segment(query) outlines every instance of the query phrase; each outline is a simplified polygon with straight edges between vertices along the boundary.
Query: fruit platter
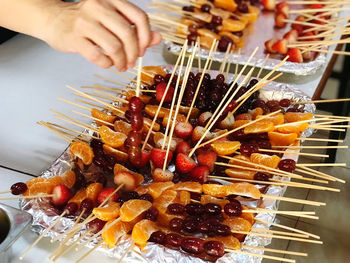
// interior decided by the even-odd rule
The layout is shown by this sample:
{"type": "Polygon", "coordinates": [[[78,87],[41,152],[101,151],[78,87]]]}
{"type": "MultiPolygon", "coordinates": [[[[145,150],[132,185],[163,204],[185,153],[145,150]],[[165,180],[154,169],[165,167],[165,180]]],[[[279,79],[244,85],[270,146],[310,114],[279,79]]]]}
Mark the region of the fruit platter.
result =
{"type": "MultiPolygon", "coordinates": [[[[52,262],[58,261],[66,253],[74,248],[78,257],[76,262],[81,262],[96,249],[121,261],[159,262],[159,256],[166,258],[166,262],[259,262],[264,258],[286,262],[297,262],[293,259],[279,257],[286,251],[266,247],[273,238],[320,244],[319,236],[274,222],[276,213],[318,220],[314,211],[278,211],[278,202],[291,202],[314,206],[325,206],[322,202],[283,197],[286,187],[293,187],[338,192],[339,189],[322,186],[329,181],[345,182],[341,179],[312,169],[313,164],[298,163],[298,156],[323,156],[319,154],[305,152],[301,142],[307,141],[314,130],[338,128],[343,125],[328,126],[340,123],[345,120],[315,114],[315,105],[301,92],[291,86],[276,83],[272,75],[277,69],[260,78],[252,77],[253,69],[243,76],[244,68],[236,74],[224,74],[219,71],[207,71],[207,63],[201,71],[192,67],[198,43],[196,43],[188,61],[184,62],[187,50],[185,44],[174,66],[142,66],[141,59],[136,73],[136,77],[122,87],[112,89],[102,85],[84,88],[95,92],[87,92],[68,86],[79,99],[73,100],[59,99],[89,113],[73,112],[90,119],[88,123],[84,123],[71,116],[53,110],[57,118],[83,128],[82,132],[58,124],[40,121],[42,125],[69,142],[69,146],[53,165],[39,177],[23,182],[15,183],[8,192],[21,199],[21,208],[33,215],[33,230],[40,234],[37,240],[22,253],[20,259],[24,258],[43,237],[51,237],[47,241],[58,245],[50,256],[52,262]],[[79,253],[84,246],[91,248],[85,254],[79,253]],[[269,230],[270,226],[277,226],[280,230],[269,230]]],[[[288,251],[293,256],[306,256],[306,254],[295,251],[288,251]]]]}

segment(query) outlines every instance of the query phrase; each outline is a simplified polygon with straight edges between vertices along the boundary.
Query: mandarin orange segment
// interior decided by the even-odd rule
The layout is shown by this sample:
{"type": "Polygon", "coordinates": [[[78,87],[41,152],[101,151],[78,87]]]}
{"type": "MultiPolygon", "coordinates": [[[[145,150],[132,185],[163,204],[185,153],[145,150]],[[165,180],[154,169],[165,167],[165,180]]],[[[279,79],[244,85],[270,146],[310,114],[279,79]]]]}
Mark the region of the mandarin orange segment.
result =
{"type": "Polygon", "coordinates": [[[242,163],[245,162],[249,162],[249,163],[251,162],[249,157],[248,157],[244,155],[238,154],[240,155],[236,155],[229,160],[229,164],[242,166],[249,167],[254,167],[254,165],[253,164],[249,165],[251,164],[242,163]],[[244,162],[240,162],[241,159],[244,162]]]}
{"type": "Polygon", "coordinates": [[[99,128],[99,132],[102,142],[114,148],[116,148],[120,147],[124,145],[124,141],[126,140],[127,136],[126,134],[120,132],[116,132],[106,126],[102,126],[99,128]]]}
{"type": "MultiPolygon", "coordinates": [[[[239,216],[250,222],[250,223],[252,226],[255,222],[255,217],[253,213],[242,212],[241,216],[239,216]]],[[[242,205],[242,210],[249,210],[250,208],[244,205],[242,205]]]]}
{"type": "Polygon", "coordinates": [[[103,144],[103,149],[104,153],[111,156],[117,160],[118,161],[122,162],[126,162],[128,159],[128,154],[119,150],[115,149],[110,146],[106,144],[103,144]]]}
{"type": "MultiPolygon", "coordinates": [[[[145,107],[145,111],[149,116],[153,117],[155,116],[159,106],[157,105],[146,105],[145,107]]],[[[167,115],[169,114],[170,110],[162,107],[159,109],[158,118],[162,118],[167,115]]]]}
{"type": "Polygon", "coordinates": [[[76,181],[76,177],[74,171],[70,170],[67,170],[66,172],[61,175],[61,177],[63,181],[63,183],[66,187],[71,188],[73,187],[76,181]]]}
{"type": "Polygon", "coordinates": [[[236,120],[233,125],[233,128],[237,128],[242,126],[250,122],[249,120],[236,120]]]}
{"type": "MultiPolygon", "coordinates": [[[[102,238],[105,243],[110,247],[108,248],[114,248],[116,244],[116,243],[121,237],[126,235],[126,234],[132,230],[133,225],[128,222],[125,222],[119,221],[116,223],[108,229],[102,232],[102,238]]],[[[105,229],[111,224],[115,221],[113,220],[109,220],[104,227],[105,229]]]]}
{"type": "Polygon", "coordinates": [[[258,116],[263,115],[264,112],[262,108],[258,107],[253,110],[252,111],[252,119],[255,120],[258,116]]]}
{"type": "Polygon", "coordinates": [[[269,132],[268,135],[271,145],[276,146],[287,146],[295,142],[298,137],[298,134],[296,133],[290,133],[288,134],[276,132],[269,132]]]}
{"type": "Polygon", "coordinates": [[[280,161],[280,159],[278,156],[274,155],[271,156],[269,155],[257,153],[253,153],[250,157],[250,161],[256,164],[262,165],[276,169],[280,161]]]}
{"type": "Polygon", "coordinates": [[[254,180],[254,176],[256,172],[254,171],[247,170],[243,169],[229,168],[231,169],[226,169],[225,172],[228,176],[232,178],[236,178],[245,179],[254,180]]]}
{"type": "Polygon", "coordinates": [[[55,175],[57,176],[54,176],[48,179],[47,182],[48,182],[53,185],[56,186],[60,184],[63,184],[64,182],[63,178],[61,176],[55,175]]]}
{"type": "Polygon", "coordinates": [[[165,214],[168,206],[169,204],[173,203],[177,196],[177,192],[173,190],[165,190],[153,203],[153,204],[158,210],[160,214],[165,214]]]}
{"type": "Polygon", "coordinates": [[[68,202],[69,203],[73,202],[77,204],[80,207],[81,202],[85,199],[87,198],[87,196],[86,189],[82,189],[78,191],[68,202]]]}
{"type": "Polygon", "coordinates": [[[126,135],[128,135],[130,131],[132,131],[131,123],[130,125],[129,123],[122,121],[115,121],[114,124],[114,131],[122,133],[126,135]]]}
{"type": "MultiPolygon", "coordinates": [[[[275,126],[278,125],[284,124],[285,120],[284,114],[282,113],[278,113],[273,116],[268,117],[263,120],[271,121],[275,126]]],[[[257,115],[257,119],[261,118],[262,116],[263,118],[263,115],[259,115],[258,117],[257,115]]]]}
{"type": "Polygon", "coordinates": [[[148,201],[144,200],[133,199],[128,201],[123,204],[120,210],[120,214],[121,220],[125,222],[129,222],[133,220],[147,210],[152,206],[152,203],[148,201]]]}
{"type": "Polygon", "coordinates": [[[142,195],[148,193],[148,185],[140,185],[133,191],[135,191],[140,195],[142,195]]]}
{"type": "Polygon", "coordinates": [[[227,190],[227,186],[223,185],[215,184],[203,184],[203,193],[214,197],[224,197],[228,194],[226,194],[227,190]]]}
{"type": "Polygon", "coordinates": [[[211,241],[219,241],[223,243],[225,248],[235,250],[239,250],[241,247],[241,243],[237,238],[232,235],[228,235],[230,236],[220,237],[215,237],[206,239],[206,240],[211,241]]]}
{"type": "Polygon", "coordinates": [[[153,221],[152,221],[145,219],[144,219],[134,225],[131,236],[133,241],[137,246],[141,248],[145,247],[152,233],[160,229],[159,228],[153,221]]]}
{"type": "Polygon", "coordinates": [[[307,129],[309,125],[308,123],[287,123],[289,124],[277,128],[277,131],[283,133],[296,133],[300,134],[301,133],[307,129]]]}
{"type": "Polygon", "coordinates": [[[236,11],[237,7],[237,5],[235,1],[231,0],[214,0],[214,5],[215,7],[219,7],[225,10],[231,11],[232,12],[236,11]]]}
{"type": "Polygon", "coordinates": [[[119,216],[120,210],[120,206],[118,203],[114,202],[110,202],[108,206],[106,207],[102,207],[94,208],[92,212],[95,216],[101,220],[106,221],[112,220],[117,218],[119,216]]]}
{"type": "Polygon", "coordinates": [[[95,202],[96,201],[99,194],[103,189],[103,185],[100,183],[93,183],[87,186],[89,187],[86,188],[86,192],[87,198],[89,198],[93,201],[95,202]]]}
{"type": "Polygon", "coordinates": [[[33,184],[41,182],[45,182],[47,179],[48,178],[39,177],[35,177],[37,178],[30,179],[30,180],[26,182],[26,184],[28,188],[32,186],[33,184]]]}
{"type": "Polygon", "coordinates": [[[99,125],[103,125],[106,123],[102,123],[105,122],[113,124],[117,116],[109,115],[95,108],[92,109],[91,110],[91,116],[99,120],[104,121],[102,122],[96,121],[97,124],[99,125]]]}
{"type": "MultiPolygon", "coordinates": [[[[139,94],[139,97],[143,103],[147,104],[151,99],[152,97],[145,95],[139,94]]],[[[125,95],[127,100],[130,101],[131,98],[135,96],[136,96],[136,92],[131,90],[130,90],[126,92],[125,95]]]]}
{"type": "Polygon", "coordinates": [[[181,191],[183,190],[191,192],[202,193],[202,185],[200,183],[196,182],[181,182],[176,184],[171,188],[172,190],[181,191]]]}
{"type": "Polygon", "coordinates": [[[211,144],[211,148],[219,155],[230,155],[236,152],[240,147],[240,142],[238,141],[216,141],[211,144]]]}
{"type": "MultiPolygon", "coordinates": [[[[143,127],[146,133],[147,131],[148,133],[148,131],[152,124],[153,120],[149,119],[150,118],[143,117],[144,125],[144,127],[143,127]]],[[[160,126],[156,121],[153,125],[152,130],[154,131],[158,131],[160,130],[160,126]]]]}
{"type": "Polygon", "coordinates": [[[286,122],[290,123],[291,122],[295,122],[299,121],[308,120],[312,119],[313,115],[312,113],[308,113],[294,112],[286,112],[284,116],[286,122]]]}
{"type": "Polygon", "coordinates": [[[155,199],[161,196],[162,193],[166,190],[174,186],[174,183],[172,182],[156,182],[151,184],[148,189],[148,193],[155,199]]]}
{"type": "Polygon", "coordinates": [[[51,194],[53,189],[56,185],[53,184],[47,181],[43,181],[45,182],[38,182],[34,184],[31,185],[25,193],[26,195],[30,195],[47,194],[51,194]]]}
{"type": "Polygon", "coordinates": [[[250,232],[252,227],[252,224],[247,220],[243,218],[239,217],[232,217],[224,220],[223,224],[228,225],[231,229],[231,231],[241,231],[250,232]]]}
{"type": "Polygon", "coordinates": [[[222,199],[214,197],[209,195],[204,194],[202,195],[201,196],[201,204],[206,205],[204,204],[210,203],[214,203],[220,205],[222,207],[224,207],[228,202],[229,204],[229,200],[225,199],[222,199]]]}
{"type": "Polygon", "coordinates": [[[241,196],[250,197],[256,199],[260,199],[261,195],[260,191],[252,184],[243,182],[241,183],[234,183],[226,187],[226,196],[229,195],[233,194],[241,196]]]}
{"type": "Polygon", "coordinates": [[[91,164],[94,157],[94,154],[92,149],[87,143],[80,141],[75,141],[77,142],[73,142],[70,146],[70,153],[73,157],[77,157],[82,160],[82,161],[85,165],[89,165],[91,164]]]}
{"type": "Polygon", "coordinates": [[[187,204],[191,203],[191,196],[189,191],[182,190],[181,192],[180,190],[179,199],[179,203],[183,205],[187,205],[187,204]]]}
{"type": "Polygon", "coordinates": [[[275,128],[273,122],[268,120],[261,120],[245,127],[244,129],[244,133],[247,134],[263,133],[266,132],[274,131],[275,128]]]}
{"type": "Polygon", "coordinates": [[[158,66],[145,66],[142,68],[141,75],[141,81],[148,85],[153,85],[153,79],[155,75],[160,75],[164,77],[165,77],[167,73],[160,67],[158,66]]]}

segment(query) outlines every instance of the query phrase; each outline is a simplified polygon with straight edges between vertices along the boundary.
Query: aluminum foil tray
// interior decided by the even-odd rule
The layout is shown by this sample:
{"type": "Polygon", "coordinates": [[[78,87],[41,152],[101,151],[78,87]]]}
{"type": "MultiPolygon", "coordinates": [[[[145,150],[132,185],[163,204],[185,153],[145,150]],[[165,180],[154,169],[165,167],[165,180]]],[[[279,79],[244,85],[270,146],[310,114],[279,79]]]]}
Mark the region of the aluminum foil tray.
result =
{"type": "MultiPolygon", "coordinates": [[[[124,258],[125,262],[149,262],[156,263],[160,262],[173,263],[205,263],[202,259],[190,256],[175,250],[169,249],[159,245],[149,242],[142,253],[131,252],[124,258]]],[[[47,200],[41,199],[36,199],[32,200],[20,200],[20,208],[28,212],[33,215],[32,230],[40,235],[49,225],[51,225],[58,216],[47,200]]],[[[310,100],[310,98],[301,91],[290,85],[272,82],[259,91],[261,99],[274,99],[278,100],[283,97],[295,100],[310,100]]],[[[72,161],[67,148],[55,162],[45,171],[40,176],[48,178],[58,174],[61,174],[72,167],[72,161]]],[[[219,263],[257,263],[261,262],[262,258],[240,254],[232,253],[228,253],[216,261],[219,263]]],[[[97,249],[109,257],[120,258],[126,250],[131,244],[130,238],[125,238],[114,249],[108,249],[104,247],[100,247],[97,249]]],[[[53,238],[71,228],[74,223],[72,219],[64,217],[55,228],[55,231],[48,231],[47,236],[53,238]]],[[[271,238],[252,236],[247,236],[243,244],[250,246],[268,246],[271,242],[271,238]]],[[[279,201],[271,200],[264,200],[261,202],[247,200],[244,204],[254,207],[262,207],[275,210],[278,209],[279,201]]],[[[266,194],[277,196],[283,196],[286,189],[286,187],[267,186],[266,194]]],[[[256,217],[272,223],[275,218],[275,214],[271,213],[259,213],[256,217]]],[[[316,108],[314,104],[305,104],[305,111],[314,113],[316,108]]],[[[86,246],[93,248],[100,240],[96,238],[86,246]]],[[[297,155],[291,155],[286,152],[283,158],[290,158],[297,161],[297,155]]],[[[258,250],[244,249],[247,251],[261,255],[264,251],[258,250]]],[[[255,223],[253,227],[258,228],[269,228],[263,224],[255,223]]],[[[83,227],[80,232],[75,235],[73,239],[77,239],[86,229],[83,227]]],[[[310,136],[313,131],[309,129],[304,132],[303,136],[310,136]]],[[[170,72],[173,66],[162,66],[166,71],[170,72]]],[[[228,82],[232,81],[234,76],[231,73],[228,77],[228,82]]],[[[217,70],[208,72],[213,76],[217,75],[217,70]]],[[[282,178],[274,176],[274,179],[289,180],[288,178],[282,178]]],[[[192,72],[196,73],[197,69],[192,68],[192,72]]],[[[86,129],[84,133],[90,133],[86,129]]]]}

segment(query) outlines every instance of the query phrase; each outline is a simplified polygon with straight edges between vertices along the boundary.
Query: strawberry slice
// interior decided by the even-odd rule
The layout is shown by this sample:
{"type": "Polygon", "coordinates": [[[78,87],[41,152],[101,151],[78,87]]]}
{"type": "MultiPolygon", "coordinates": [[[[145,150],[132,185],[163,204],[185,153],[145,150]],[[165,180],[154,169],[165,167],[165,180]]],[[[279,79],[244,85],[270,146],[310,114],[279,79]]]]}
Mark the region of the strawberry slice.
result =
{"type": "Polygon", "coordinates": [[[207,166],[211,172],[215,169],[214,168],[215,162],[217,158],[217,154],[216,153],[212,151],[207,151],[209,152],[202,153],[197,156],[198,163],[203,166],[207,166]]]}
{"type": "Polygon", "coordinates": [[[189,143],[185,141],[181,141],[177,146],[175,151],[176,151],[177,154],[181,153],[187,155],[190,151],[191,148],[189,143]]]}
{"type": "MultiPolygon", "coordinates": [[[[98,205],[99,205],[105,201],[113,192],[116,189],[114,188],[110,187],[108,188],[104,188],[98,195],[97,199],[98,205]]],[[[119,196],[119,195],[120,194],[116,193],[109,198],[109,202],[115,202],[119,196]]]]}
{"type": "Polygon", "coordinates": [[[62,184],[56,185],[53,189],[52,193],[53,195],[51,199],[52,204],[56,206],[60,206],[63,205],[69,201],[72,197],[72,196],[71,192],[69,188],[62,184]]]}
{"type": "Polygon", "coordinates": [[[203,114],[202,112],[198,118],[198,123],[200,126],[204,126],[206,125],[208,120],[211,118],[212,114],[211,112],[203,112],[203,114]]]}
{"type": "Polygon", "coordinates": [[[177,155],[176,160],[176,170],[182,173],[189,173],[196,165],[195,161],[191,158],[184,154],[181,153],[177,155]]]}
{"type": "Polygon", "coordinates": [[[178,122],[175,127],[175,135],[180,138],[185,139],[191,136],[193,131],[193,126],[188,122],[178,122]]]}
{"type": "MultiPolygon", "coordinates": [[[[158,148],[154,148],[151,150],[150,157],[150,158],[156,168],[163,168],[164,163],[166,155],[166,150],[156,149],[158,148]]],[[[167,160],[167,166],[171,160],[173,156],[173,153],[170,151],[169,150],[168,156],[166,162],[167,160]]]]}
{"type": "Polygon", "coordinates": [[[207,180],[210,173],[209,168],[206,166],[197,166],[199,167],[195,167],[191,172],[191,177],[201,182],[201,183],[205,183],[207,180]]]}
{"type": "Polygon", "coordinates": [[[290,6],[287,2],[283,1],[285,2],[281,2],[276,5],[276,9],[278,13],[282,13],[286,15],[287,18],[289,16],[290,6]]]}
{"type": "Polygon", "coordinates": [[[130,191],[136,188],[137,184],[137,181],[135,177],[131,172],[125,171],[118,171],[114,176],[114,183],[117,185],[122,185],[123,183],[125,191],[130,191]]]}
{"type": "Polygon", "coordinates": [[[271,11],[273,11],[274,10],[276,5],[275,0],[262,0],[261,3],[263,5],[264,9],[271,11]]]}
{"type": "Polygon", "coordinates": [[[294,29],[292,29],[286,33],[283,37],[283,38],[287,40],[288,43],[293,43],[297,41],[298,37],[298,32],[294,29]]]}
{"type": "Polygon", "coordinates": [[[272,49],[281,54],[286,54],[288,50],[287,44],[287,40],[283,39],[282,40],[278,40],[274,45],[273,43],[272,49]]]}
{"type": "Polygon", "coordinates": [[[172,181],[174,174],[168,170],[164,170],[163,172],[162,168],[156,168],[153,173],[153,177],[154,181],[159,182],[167,182],[172,181]]]}
{"type": "Polygon", "coordinates": [[[159,83],[156,87],[156,99],[159,103],[162,99],[164,95],[165,96],[164,101],[165,102],[171,102],[173,97],[174,92],[174,88],[170,87],[168,89],[167,93],[165,94],[166,86],[167,88],[167,83],[163,82],[161,83],[159,83]]]}
{"type": "Polygon", "coordinates": [[[272,47],[278,40],[279,39],[273,38],[271,39],[266,41],[265,43],[265,47],[267,51],[267,52],[272,53],[276,53],[275,49],[274,51],[272,47]]]}
{"type": "Polygon", "coordinates": [[[303,57],[301,53],[300,49],[296,48],[290,48],[287,53],[288,57],[289,55],[288,61],[300,63],[304,62],[303,61],[303,57]]]}
{"type": "Polygon", "coordinates": [[[275,19],[275,26],[278,28],[282,28],[286,26],[285,18],[286,20],[287,18],[286,14],[278,12],[277,14],[276,12],[275,19]]]}

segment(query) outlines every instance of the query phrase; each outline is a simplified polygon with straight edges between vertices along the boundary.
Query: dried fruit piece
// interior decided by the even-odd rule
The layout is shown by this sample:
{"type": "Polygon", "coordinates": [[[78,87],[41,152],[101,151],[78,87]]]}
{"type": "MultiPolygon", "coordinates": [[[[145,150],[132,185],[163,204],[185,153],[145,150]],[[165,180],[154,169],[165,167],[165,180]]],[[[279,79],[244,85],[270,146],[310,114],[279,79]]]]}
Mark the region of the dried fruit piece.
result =
{"type": "Polygon", "coordinates": [[[237,7],[237,5],[235,1],[231,0],[214,0],[214,6],[217,7],[221,8],[225,10],[231,11],[232,12],[236,11],[237,7]]]}
{"type": "Polygon", "coordinates": [[[225,172],[228,176],[234,178],[238,178],[245,179],[254,180],[254,174],[257,172],[243,169],[229,168],[231,169],[226,169],[225,172]]]}
{"type": "Polygon", "coordinates": [[[235,237],[231,235],[223,237],[219,237],[209,238],[206,240],[212,240],[219,241],[223,243],[225,248],[235,250],[239,250],[241,247],[241,242],[235,237]]]}
{"type": "Polygon", "coordinates": [[[226,194],[227,190],[226,191],[227,186],[223,185],[215,184],[203,184],[203,193],[211,196],[218,197],[224,197],[228,194],[226,194]]]}
{"type": "Polygon", "coordinates": [[[153,85],[155,75],[160,75],[164,77],[166,76],[166,73],[161,67],[157,66],[145,66],[142,68],[141,75],[141,81],[146,84],[149,85],[153,85]]]}
{"type": "Polygon", "coordinates": [[[67,170],[66,172],[61,175],[61,177],[63,181],[63,183],[66,187],[71,188],[73,187],[76,181],[76,177],[74,171],[70,170],[67,170]]]}
{"type": "Polygon", "coordinates": [[[99,132],[101,137],[102,142],[114,148],[117,148],[123,146],[125,139],[126,141],[127,135],[125,134],[120,132],[116,132],[106,126],[102,126],[99,128],[99,132]]]}
{"type": "Polygon", "coordinates": [[[178,203],[179,203],[185,206],[186,205],[190,203],[191,201],[191,196],[189,191],[182,190],[181,192],[180,190],[179,199],[178,203]]]}
{"type": "Polygon", "coordinates": [[[167,208],[169,204],[173,203],[177,196],[177,192],[173,190],[164,190],[158,198],[154,200],[153,204],[158,210],[160,215],[166,213],[167,208]]]}
{"type": "Polygon", "coordinates": [[[103,185],[100,183],[93,183],[89,185],[88,186],[86,189],[86,193],[87,197],[95,202],[97,202],[97,198],[100,193],[103,189],[103,185]]]}
{"type": "Polygon", "coordinates": [[[236,152],[240,147],[240,142],[238,141],[216,141],[211,144],[211,148],[219,155],[230,155],[236,152]]]}
{"type": "Polygon", "coordinates": [[[94,157],[94,154],[92,149],[87,143],[80,141],[75,141],[77,142],[73,142],[70,146],[70,154],[74,157],[72,158],[77,157],[82,160],[85,165],[89,165],[91,164],[94,157]]]}

